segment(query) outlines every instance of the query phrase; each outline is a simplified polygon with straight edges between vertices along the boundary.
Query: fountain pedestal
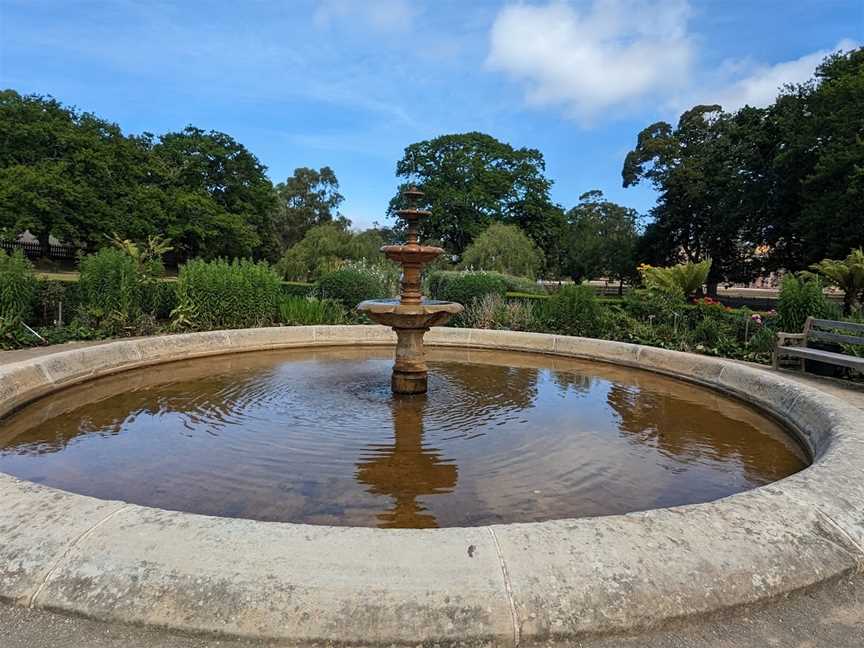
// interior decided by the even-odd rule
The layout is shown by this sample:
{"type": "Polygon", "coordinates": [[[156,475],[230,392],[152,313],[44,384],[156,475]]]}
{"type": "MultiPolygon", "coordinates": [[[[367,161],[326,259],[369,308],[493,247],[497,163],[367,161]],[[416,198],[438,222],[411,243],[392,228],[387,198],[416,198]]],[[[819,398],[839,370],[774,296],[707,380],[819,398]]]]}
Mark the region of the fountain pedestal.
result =
{"type": "Polygon", "coordinates": [[[410,188],[403,194],[412,205],[396,213],[407,222],[408,228],[405,244],[385,246],[381,249],[388,258],[402,266],[400,298],[388,300],[369,300],[360,303],[357,308],[377,323],[392,327],[397,336],[395,360],[391,383],[393,393],[401,394],[418,394],[427,392],[427,373],[423,337],[430,327],[445,324],[452,315],[460,313],[463,309],[462,305],[454,302],[432,301],[423,299],[421,292],[421,269],[445,251],[440,248],[418,244],[417,222],[420,218],[430,215],[428,211],[418,209],[412,204],[424,194],[415,188],[410,188]]]}

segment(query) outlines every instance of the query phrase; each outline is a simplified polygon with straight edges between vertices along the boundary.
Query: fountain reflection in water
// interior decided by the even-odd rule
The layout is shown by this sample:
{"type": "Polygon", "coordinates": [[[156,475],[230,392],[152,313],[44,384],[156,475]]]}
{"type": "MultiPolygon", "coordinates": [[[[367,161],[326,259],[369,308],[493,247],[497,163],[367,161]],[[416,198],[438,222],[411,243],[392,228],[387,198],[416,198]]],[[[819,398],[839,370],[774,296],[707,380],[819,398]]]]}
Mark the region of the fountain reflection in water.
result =
{"type": "Polygon", "coordinates": [[[418,403],[396,398],[392,405],[394,443],[368,447],[369,459],[364,458],[358,465],[356,476],[358,481],[368,487],[371,494],[389,496],[394,502],[393,508],[377,515],[379,528],[433,528],[438,526],[437,520],[418,499],[423,496],[450,493],[456,486],[459,471],[455,464],[444,460],[439,449],[423,446],[423,407],[418,403]]]}

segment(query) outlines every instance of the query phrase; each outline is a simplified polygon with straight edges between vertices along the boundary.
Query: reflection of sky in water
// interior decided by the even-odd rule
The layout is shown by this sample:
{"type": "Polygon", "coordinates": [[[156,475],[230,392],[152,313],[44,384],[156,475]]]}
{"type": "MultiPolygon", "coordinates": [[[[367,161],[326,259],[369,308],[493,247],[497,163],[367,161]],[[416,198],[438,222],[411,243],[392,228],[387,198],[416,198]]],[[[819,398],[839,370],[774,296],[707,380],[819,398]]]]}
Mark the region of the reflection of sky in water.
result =
{"type": "Polygon", "coordinates": [[[780,478],[803,467],[801,452],[775,423],[730,398],[695,386],[631,369],[544,356],[435,350],[431,355],[429,395],[394,399],[389,390],[389,351],[340,349],[328,351],[283,351],[184,362],[99,380],[62,392],[23,410],[0,427],[0,469],[23,478],[90,495],[179,510],[262,519],[382,526],[464,525],[608,514],[715,499],[780,478]]]}

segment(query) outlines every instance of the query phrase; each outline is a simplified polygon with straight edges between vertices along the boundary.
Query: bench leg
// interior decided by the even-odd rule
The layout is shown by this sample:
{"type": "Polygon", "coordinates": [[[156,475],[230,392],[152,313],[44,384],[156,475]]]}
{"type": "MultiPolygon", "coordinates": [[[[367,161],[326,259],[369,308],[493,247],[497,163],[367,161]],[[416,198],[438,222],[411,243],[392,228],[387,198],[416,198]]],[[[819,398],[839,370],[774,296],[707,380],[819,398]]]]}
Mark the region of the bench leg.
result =
{"type": "Polygon", "coordinates": [[[806,372],[806,360],[803,358],[801,358],[800,361],[800,368],[802,372],[806,372]]]}

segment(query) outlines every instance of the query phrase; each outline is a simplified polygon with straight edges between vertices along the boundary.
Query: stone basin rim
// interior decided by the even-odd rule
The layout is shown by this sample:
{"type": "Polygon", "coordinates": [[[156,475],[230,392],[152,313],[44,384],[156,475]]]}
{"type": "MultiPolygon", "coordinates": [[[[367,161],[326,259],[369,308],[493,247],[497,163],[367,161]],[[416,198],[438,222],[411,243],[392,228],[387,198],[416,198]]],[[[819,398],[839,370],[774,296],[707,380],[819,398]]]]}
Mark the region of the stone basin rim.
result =
{"type": "MultiPolygon", "coordinates": [[[[800,472],[771,484],[708,503],[604,517],[433,530],[392,530],[263,522],[173,512],[72,494],[0,474],[0,599],[110,621],[154,625],[180,631],[280,640],[296,644],[365,642],[374,645],[438,642],[444,645],[522,645],[653,627],[676,618],[706,614],[787,594],[864,568],[864,415],[847,403],[783,376],[727,360],[609,341],[542,334],[433,327],[426,337],[428,345],[561,355],[647,369],[737,395],[787,423],[811,454],[814,463],[800,472]]],[[[64,351],[0,367],[0,417],[58,389],[111,373],[183,359],[279,348],[395,344],[394,332],[382,326],[311,326],[218,331],[120,341],[64,351]]]]}

